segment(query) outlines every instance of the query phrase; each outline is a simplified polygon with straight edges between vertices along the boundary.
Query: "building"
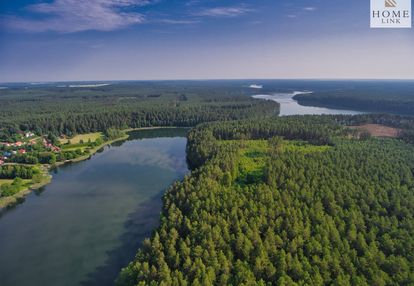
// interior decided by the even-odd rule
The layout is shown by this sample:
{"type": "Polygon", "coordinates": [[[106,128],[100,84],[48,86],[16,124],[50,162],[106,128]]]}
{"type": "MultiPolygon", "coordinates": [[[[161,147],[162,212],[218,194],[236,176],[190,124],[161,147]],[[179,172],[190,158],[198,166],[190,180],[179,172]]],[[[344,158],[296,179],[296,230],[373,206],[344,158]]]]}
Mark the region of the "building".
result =
{"type": "Polygon", "coordinates": [[[52,146],[51,149],[53,152],[59,152],[62,150],[60,148],[56,146],[52,146]]]}

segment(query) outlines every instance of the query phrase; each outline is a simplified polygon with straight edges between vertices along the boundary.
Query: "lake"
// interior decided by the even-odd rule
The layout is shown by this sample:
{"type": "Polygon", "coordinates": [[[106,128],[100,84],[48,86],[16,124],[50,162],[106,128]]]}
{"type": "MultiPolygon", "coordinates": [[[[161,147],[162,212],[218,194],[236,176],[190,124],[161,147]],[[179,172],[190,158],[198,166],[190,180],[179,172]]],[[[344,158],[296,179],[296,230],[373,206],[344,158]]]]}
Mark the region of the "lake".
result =
{"type": "Polygon", "coordinates": [[[33,192],[26,197],[25,202],[3,213],[0,219],[0,282],[1,286],[51,285],[55,286],[66,285],[112,285],[122,267],[126,266],[133,258],[144,238],[151,236],[151,232],[158,224],[162,202],[161,198],[165,191],[174,181],[182,179],[187,172],[185,149],[186,145],[186,129],[157,129],[131,132],[128,140],[107,146],[90,160],[63,166],[52,171],[53,181],[41,190],[33,192]]]}
{"type": "Polygon", "coordinates": [[[350,110],[345,110],[326,108],[320,107],[304,106],[299,104],[293,97],[299,94],[307,94],[312,92],[302,91],[296,91],[292,92],[288,92],[284,93],[283,92],[268,94],[260,94],[254,95],[251,97],[258,99],[275,101],[280,104],[280,116],[299,115],[315,115],[328,114],[335,115],[342,114],[351,115],[362,114],[363,112],[354,111],[350,110]]]}

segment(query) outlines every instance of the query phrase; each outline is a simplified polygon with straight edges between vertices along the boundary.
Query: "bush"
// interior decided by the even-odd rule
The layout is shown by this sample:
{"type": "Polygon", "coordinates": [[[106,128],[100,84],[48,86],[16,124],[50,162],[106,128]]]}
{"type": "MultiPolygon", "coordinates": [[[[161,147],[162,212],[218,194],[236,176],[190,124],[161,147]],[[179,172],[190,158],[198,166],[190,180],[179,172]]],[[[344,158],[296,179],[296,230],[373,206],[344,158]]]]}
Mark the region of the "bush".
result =
{"type": "Polygon", "coordinates": [[[10,184],[3,184],[0,189],[0,196],[2,197],[6,197],[11,196],[19,192],[22,188],[23,184],[23,180],[20,178],[15,178],[13,182],[10,184]]]}

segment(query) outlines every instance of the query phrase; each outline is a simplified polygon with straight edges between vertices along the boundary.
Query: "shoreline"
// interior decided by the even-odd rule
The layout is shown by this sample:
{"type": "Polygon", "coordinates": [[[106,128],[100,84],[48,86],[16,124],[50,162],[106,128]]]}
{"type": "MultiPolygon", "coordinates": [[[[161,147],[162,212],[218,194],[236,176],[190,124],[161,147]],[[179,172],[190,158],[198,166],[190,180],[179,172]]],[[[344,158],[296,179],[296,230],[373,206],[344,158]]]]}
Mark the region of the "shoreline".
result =
{"type": "MultiPolygon", "coordinates": [[[[126,134],[126,135],[118,138],[107,141],[96,147],[90,149],[90,154],[86,155],[73,159],[61,162],[58,162],[52,165],[48,164],[42,164],[43,174],[45,177],[41,182],[37,183],[31,184],[26,188],[13,195],[8,197],[0,198],[0,214],[8,209],[18,204],[29,194],[33,191],[39,190],[41,188],[47,185],[52,181],[53,177],[50,173],[50,170],[68,164],[76,163],[84,161],[92,158],[98,151],[107,146],[116,142],[128,139],[130,134],[126,134]]],[[[146,130],[160,129],[167,128],[182,128],[180,127],[170,126],[164,127],[151,127],[131,128],[120,130],[123,132],[127,133],[135,131],[146,130]]]]}

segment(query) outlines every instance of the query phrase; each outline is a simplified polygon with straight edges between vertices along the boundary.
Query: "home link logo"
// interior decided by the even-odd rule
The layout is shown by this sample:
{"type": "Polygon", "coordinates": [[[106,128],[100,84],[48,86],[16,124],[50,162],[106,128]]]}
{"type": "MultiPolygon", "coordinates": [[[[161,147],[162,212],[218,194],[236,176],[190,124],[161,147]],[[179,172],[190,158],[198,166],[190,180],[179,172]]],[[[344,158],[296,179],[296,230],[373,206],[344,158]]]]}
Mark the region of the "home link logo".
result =
{"type": "Polygon", "coordinates": [[[397,5],[396,1],[392,0],[385,0],[385,7],[396,7],[397,5]]]}
{"type": "Polygon", "coordinates": [[[371,28],[411,28],[412,24],[411,4],[411,0],[371,0],[371,13],[370,17],[371,21],[371,28]]]}

